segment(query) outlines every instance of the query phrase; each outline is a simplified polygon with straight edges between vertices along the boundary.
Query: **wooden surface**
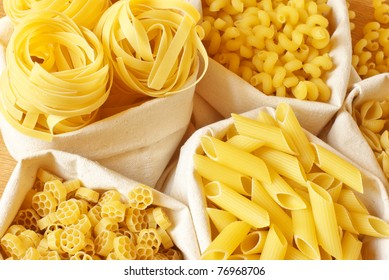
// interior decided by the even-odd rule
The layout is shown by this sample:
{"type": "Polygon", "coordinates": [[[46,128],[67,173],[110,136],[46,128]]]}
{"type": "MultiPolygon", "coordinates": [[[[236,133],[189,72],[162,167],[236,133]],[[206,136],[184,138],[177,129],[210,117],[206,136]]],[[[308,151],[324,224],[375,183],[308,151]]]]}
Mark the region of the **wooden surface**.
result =
{"type": "MultiPolygon", "coordinates": [[[[352,21],[355,23],[356,27],[352,32],[353,41],[357,41],[361,36],[362,32],[362,28],[364,24],[372,19],[372,9],[371,4],[372,0],[349,0],[350,7],[356,14],[356,18],[352,21]]],[[[2,195],[5,187],[14,168],[16,163],[9,154],[4,144],[2,137],[0,137],[0,199],[2,195]]],[[[3,4],[3,0],[0,0],[0,17],[4,16],[3,4]]]]}

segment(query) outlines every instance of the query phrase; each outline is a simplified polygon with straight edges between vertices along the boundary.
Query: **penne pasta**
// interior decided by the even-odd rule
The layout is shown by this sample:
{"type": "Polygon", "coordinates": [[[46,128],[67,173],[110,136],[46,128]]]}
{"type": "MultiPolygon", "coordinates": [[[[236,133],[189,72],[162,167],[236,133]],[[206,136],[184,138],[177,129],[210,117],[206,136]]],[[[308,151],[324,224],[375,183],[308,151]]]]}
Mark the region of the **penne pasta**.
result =
{"type": "Polygon", "coordinates": [[[298,158],[292,155],[273,149],[267,147],[263,147],[253,152],[253,154],[264,160],[266,164],[272,167],[275,171],[281,175],[294,181],[302,185],[306,185],[307,178],[303,167],[298,158]]]}
{"type": "Polygon", "coordinates": [[[354,225],[351,217],[348,210],[342,205],[338,203],[334,203],[334,205],[336,216],[337,221],[339,225],[342,229],[346,231],[354,234],[358,234],[358,232],[354,225]]]}
{"type": "Polygon", "coordinates": [[[288,243],[287,241],[280,230],[277,225],[271,223],[270,227],[260,258],[262,260],[281,260],[285,258],[286,252],[288,247],[288,243]]]}
{"type": "Polygon", "coordinates": [[[340,192],[339,197],[337,202],[342,205],[350,212],[360,213],[365,214],[369,214],[369,212],[364,204],[356,195],[353,191],[349,189],[343,188],[340,192]]]}
{"type": "Polygon", "coordinates": [[[360,235],[361,234],[376,237],[389,237],[389,223],[375,216],[369,214],[357,213],[350,212],[350,216],[352,221],[355,226],[360,235]]]}
{"type": "Polygon", "coordinates": [[[266,145],[267,146],[293,155],[297,154],[294,144],[290,138],[278,127],[256,121],[237,114],[232,114],[235,126],[239,134],[248,136],[257,139],[265,141],[266,145]]]}
{"type": "Polygon", "coordinates": [[[327,252],[333,256],[338,259],[342,259],[342,252],[341,241],[339,233],[335,210],[332,200],[331,196],[323,189],[319,186],[312,182],[309,182],[308,187],[309,194],[316,230],[319,245],[327,252]]]}
{"type": "Polygon", "coordinates": [[[237,218],[232,214],[230,212],[214,208],[207,207],[206,209],[208,216],[218,232],[220,232],[228,225],[233,222],[237,221],[237,218]]]}
{"type": "Polygon", "coordinates": [[[309,258],[304,254],[300,251],[294,247],[292,245],[288,244],[287,249],[284,260],[309,260],[309,258]]]}
{"type": "Polygon", "coordinates": [[[293,188],[291,188],[285,180],[277,173],[271,168],[268,169],[273,180],[270,184],[263,182],[264,187],[269,194],[271,198],[275,201],[282,207],[289,210],[303,209],[307,206],[293,188]]]}
{"type": "Polygon", "coordinates": [[[259,254],[262,252],[268,233],[268,231],[263,231],[257,230],[249,233],[243,240],[240,245],[240,249],[242,253],[242,254],[247,255],[259,254]]]}
{"type": "Polygon", "coordinates": [[[271,197],[258,180],[252,179],[252,191],[251,200],[263,208],[269,213],[270,221],[275,224],[277,224],[285,237],[290,244],[293,240],[293,230],[292,221],[290,217],[271,197]]]}
{"type": "Polygon", "coordinates": [[[226,226],[223,230],[211,243],[202,254],[200,258],[202,260],[225,260],[229,258],[242,241],[246,236],[250,230],[251,226],[245,222],[241,221],[236,221],[226,226]]]}
{"type": "Polygon", "coordinates": [[[311,207],[309,206],[305,209],[295,210],[291,211],[293,226],[294,241],[298,249],[306,256],[311,259],[317,260],[320,259],[320,253],[317,238],[315,223],[311,207]]]}
{"type": "Polygon", "coordinates": [[[316,158],[315,162],[319,168],[326,172],[358,192],[363,193],[363,185],[361,172],[354,165],[333,153],[328,150],[317,144],[312,143],[316,153],[316,158]]]}
{"type": "Polygon", "coordinates": [[[250,153],[256,150],[265,145],[265,142],[260,140],[255,139],[247,136],[241,135],[236,135],[226,141],[228,142],[227,143],[232,145],[246,152],[250,153]]]}
{"type": "Polygon", "coordinates": [[[214,137],[203,135],[200,139],[202,147],[207,156],[213,160],[231,168],[244,174],[258,179],[258,180],[270,183],[271,179],[268,169],[265,163],[259,158],[249,153],[242,151],[239,149],[214,137]]]}
{"type": "Polygon", "coordinates": [[[204,178],[210,181],[219,181],[224,184],[230,187],[239,193],[245,195],[251,195],[251,178],[223,165],[216,162],[203,155],[195,154],[193,157],[195,168],[198,174],[204,178]]]}
{"type": "Polygon", "coordinates": [[[304,131],[298,121],[293,111],[289,105],[285,103],[280,103],[277,107],[275,117],[279,124],[285,132],[289,134],[295,144],[297,153],[298,153],[297,158],[298,157],[305,170],[305,171],[309,172],[311,169],[315,158],[315,154],[304,131]]]}
{"type": "Polygon", "coordinates": [[[213,181],[204,186],[205,194],[207,198],[217,205],[222,209],[228,211],[235,216],[245,222],[256,228],[261,228],[269,226],[270,220],[268,212],[264,209],[255,203],[231,189],[217,181],[213,181]]]}
{"type": "Polygon", "coordinates": [[[346,260],[358,260],[360,256],[362,247],[362,242],[353,234],[347,231],[343,234],[342,243],[343,259],[346,260]]]}

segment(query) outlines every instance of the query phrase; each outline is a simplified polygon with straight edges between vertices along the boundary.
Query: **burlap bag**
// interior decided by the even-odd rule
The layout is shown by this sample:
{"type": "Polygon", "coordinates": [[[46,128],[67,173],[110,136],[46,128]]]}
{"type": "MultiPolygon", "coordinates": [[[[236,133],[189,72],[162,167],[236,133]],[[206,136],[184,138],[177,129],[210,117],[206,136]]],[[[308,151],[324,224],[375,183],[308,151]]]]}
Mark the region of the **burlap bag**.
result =
{"type": "MultiPolygon", "coordinates": [[[[27,193],[33,186],[38,168],[42,168],[65,179],[73,179],[77,178],[81,180],[85,186],[97,190],[106,190],[115,188],[119,191],[126,197],[129,191],[138,184],[135,180],[129,179],[94,162],[77,155],[59,151],[51,150],[47,150],[38,152],[20,160],[16,166],[5,189],[0,202],[0,239],[10,225],[23,201],[27,193]]],[[[199,251],[195,233],[190,213],[186,206],[169,196],[155,190],[153,190],[154,204],[164,208],[172,222],[172,227],[168,231],[174,243],[181,251],[185,259],[196,259],[199,251]]]]}
{"type": "Polygon", "coordinates": [[[365,169],[368,170],[380,179],[386,186],[389,191],[389,184],[377,160],[373,151],[365,139],[352,115],[353,115],[354,106],[358,106],[369,100],[376,100],[380,101],[388,98],[389,77],[389,73],[384,73],[362,80],[355,82],[352,86],[344,104],[337,114],[333,121],[326,130],[322,133],[321,138],[340,152],[365,169]]]}
{"type": "MultiPolygon", "coordinates": [[[[333,60],[334,66],[333,70],[327,74],[327,83],[332,92],[332,98],[326,103],[310,101],[303,101],[292,98],[284,98],[265,95],[247,82],[214,60],[210,59],[208,69],[204,77],[199,83],[196,88],[196,92],[218,112],[225,118],[229,118],[231,113],[243,113],[261,106],[266,106],[275,107],[278,103],[283,102],[289,103],[293,108],[297,116],[301,117],[302,123],[307,130],[316,135],[317,135],[336,113],[343,103],[347,90],[348,83],[350,75],[352,50],[348,11],[345,1],[329,0],[328,3],[332,8],[329,19],[331,33],[332,31],[331,42],[332,49],[329,54],[333,60]]],[[[208,124],[212,123],[210,119],[208,124]]]]}
{"type": "MultiPolygon", "coordinates": [[[[194,170],[193,155],[201,151],[200,138],[203,135],[210,135],[220,139],[225,136],[228,129],[233,123],[232,119],[230,118],[206,126],[196,131],[182,147],[178,163],[167,178],[166,178],[163,191],[167,194],[186,204],[190,209],[196,232],[201,253],[209,246],[211,239],[210,225],[206,210],[206,201],[202,186],[201,180],[194,170]]],[[[376,177],[368,171],[358,166],[362,172],[364,185],[364,194],[359,197],[364,202],[371,213],[389,221],[389,204],[388,195],[382,182],[376,177]]],[[[363,253],[363,257],[367,259],[389,259],[389,239],[384,239],[368,238],[364,240],[363,253]]],[[[310,133],[306,132],[310,140],[323,146],[333,152],[344,158],[340,153],[318,138],[310,133]]],[[[259,110],[266,110],[273,115],[274,109],[267,107],[263,107],[242,114],[247,117],[255,119],[259,110]]]]}
{"type": "MultiPolygon", "coordinates": [[[[197,78],[197,72],[188,79],[187,85],[192,85],[188,89],[166,98],[153,99],[142,104],[101,120],[76,131],[54,136],[53,142],[47,142],[22,134],[6,122],[4,118],[0,115],[0,127],[5,144],[9,152],[14,159],[18,160],[34,152],[46,149],[55,149],[81,155],[89,159],[97,161],[107,167],[135,180],[154,186],[177,148],[188,127],[191,117],[193,105],[194,85],[197,78]]],[[[0,74],[6,64],[4,54],[6,46],[13,29],[12,24],[8,17],[0,18],[0,74]]],[[[201,11],[201,0],[190,0],[189,2],[201,11]]]]}

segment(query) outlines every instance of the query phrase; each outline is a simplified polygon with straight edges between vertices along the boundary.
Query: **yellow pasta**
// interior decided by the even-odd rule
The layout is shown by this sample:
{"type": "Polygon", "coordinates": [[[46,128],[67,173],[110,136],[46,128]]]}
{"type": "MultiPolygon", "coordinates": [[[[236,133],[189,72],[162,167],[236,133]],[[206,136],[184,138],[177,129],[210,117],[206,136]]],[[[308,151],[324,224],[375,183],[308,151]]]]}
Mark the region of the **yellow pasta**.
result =
{"type": "Polygon", "coordinates": [[[66,199],[67,191],[66,187],[63,184],[60,180],[51,180],[53,181],[48,181],[44,184],[44,188],[43,191],[51,192],[54,197],[56,200],[57,204],[65,200],[66,199]]]}
{"type": "Polygon", "coordinates": [[[310,200],[318,239],[319,245],[327,252],[338,259],[342,259],[342,252],[341,241],[338,229],[335,210],[332,200],[331,196],[323,189],[310,181],[308,187],[310,200]]]}
{"type": "Polygon", "coordinates": [[[271,182],[271,178],[268,171],[265,163],[259,158],[249,153],[241,151],[237,148],[222,141],[213,137],[203,135],[200,139],[202,148],[208,157],[237,171],[249,176],[252,176],[262,181],[271,182]]]}
{"type": "Polygon", "coordinates": [[[242,241],[240,244],[240,249],[244,255],[248,255],[257,254],[261,253],[264,247],[265,242],[267,237],[268,231],[262,231],[256,230],[258,231],[253,231],[247,234],[247,235],[242,241]]]}
{"type": "Polygon", "coordinates": [[[134,208],[141,209],[141,210],[145,209],[150,205],[152,204],[153,200],[153,194],[151,188],[145,185],[141,184],[139,184],[131,190],[128,194],[129,201],[129,205],[134,208]]]}
{"type": "Polygon", "coordinates": [[[224,185],[219,182],[215,181],[209,183],[204,187],[207,198],[224,210],[228,211],[238,218],[246,222],[254,227],[261,228],[268,226],[270,222],[268,212],[258,205],[241,195],[224,185]]]}
{"type": "Polygon", "coordinates": [[[161,97],[177,93],[185,88],[193,86],[204,74],[207,67],[208,57],[201,40],[198,30],[203,29],[198,23],[200,19],[200,13],[188,2],[179,0],[157,1],[153,0],[141,1],[117,1],[102,15],[94,31],[102,42],[106,53],[114,69],[115,84],[113,90],[118,90],[125,95],[133,94],[148,95],[154,97],[161,97]],[[199,63],[198,58],[202,58],[204,66],[198,79],[193,83],[186,85],[188,79],[194,72],[199,63]]]}
{"type": "Polygon", "coordinates": [[[300,251],[294,247],[288,244],[287,250],[284,259],[287,260],[309,260],[309,258],[300,251]]]}
{"type": "Polygon", "coordinates": [[[242,150],[250,153],[256,150],[265,145],[265,142],[260,140],[254,139],[246,136],[240,135],[235,135],[227,140],[226,142],[242,150]]]}
{"type": "Polygon", "coordinates": [[[91,189],[84,187],[80,187],[76,190],[75,197],[78,199],[83,199],[89,202],[93,203],[97,203],[99,199],[99,193],[91,189]]]}
{"type": "Polygon", "coordinates": [[[172,224],[166,212],[161,207],[157,207],[152,210],[153,216],[156,222],[159,227],[165,230],[169,228],[172,224]]]}
{"type": "Polygon", "coordinates": [[[114,253],[117,259],[120,260],[132,260],[136,259],[136,256],[135,245],[131,239],[129,237],[125,236],[118,236],[120,237],[115,237],[113,241],[114,249],[114,253]]]}
{"type": "Polygon", "coordinates": [[[292,141],[279,127],[275,127],[268,124],[258,122],[237,114],[231,114],[234,121],[234,124],[239,134],[251,137],[260,140],[265,141],[266,146],[291,154],[296,154],[294,143],[292,141]]]}
{"type": "Polygon", "coordinates": [[[126,207],[124,204],[119,201],[112,201],[106,203],[102,205],[101,210],[101,217],[104,218],[108,218],[112,219],[117,222],[121,222],[125,219],[126,207]]]}
{"type": "Polygon", "coordinates": [[[343,259],[348,260],[358,260],[361,252],[362,246],[362,242],[353,234],[347,231],[343,234],[342,243],[343,259]]]}
{"type": "Polygon", "coordinates": [[[277,260],[284,259],[287,251],[288,243],[282,233],[279,229],[277,225],[271,223],[270,227],[260,258],[262,260],[277,260]]]}
{"type": "Polygon", "coordinates": [[[269,213],[270,221],[278,226],[289,243],[291,243],[293,239],[293,232],[292,221],[290,217],[284,210],[269,194],[261,184],[261,183],[254,179],[253,178],[252,185],[252,191],[251,200],[255,203],[262,207],[269,213]]]}
{"type": "Polygon", "coordinates": [[[193,157],[195,168],[199,175],[206,179],[210,181],[214,181],[218,180],[222,183],[228,186],[238,192],[244,195],[249,195],[251,192],[251,179],[247,176],[240,173],[219,163],[214,161],[206,156],[195,154],[193,157]]]}
{"type": "Polygon", "coordinates": [[[92,29],[95,25],[102,14],[111,4],[108,0],[87,1],[83,0],[78,0],[66,3],[60,0],[51,1],[51,0],[32,1],[24,0],[19,1],[5,0],[3,4],[5,13],[12,19],[14,24],[18,24],[28,15],[37,11],[44,11],[48,9],[60,12],[70,17],[79,25],[92,29]]]}
{"type": "Polygon", "coordinates": [[[51,141],[54,135],[77,130],[93,122],[99,118],[98,110],[108,98],[112,82],[111,71],[101,43],[92,31],[79,26],[71,19],[65,15],[53,10],[48,11],[44,10],[31,13],[20,23],[13,33],[9,42],[6,55],[7,65],[1,76],[1,102],[0,111],[6,120],[21,133],[47,141],[51,141]]]}
{"type": "Polygon", "coordinates": [[[316,152],[316,164],[324,171],[333,176],[358,192],[363,193],[363,188],[361,172],[352,164],[317,144],[312,144],[316,152]]]}
{"type": "Polygon", "coordinates": [[[361,234],[377,237],[389,237],[389,224],[385,221],[379,218],[369,214],[357,213],[350,212],[350,216],[353,223],[358,232],[361,234]]]}
{"type": "Polygon", "coordinates": [[[340,192],[339,197],[337,202],[342,205],[350,212],[360,213],[363,214],[367,214],[369,213],[366,207],[363,202],[359,199],[353,191],[349,189],[343,188],[340,192]]]}
{"type": "Polygon", "coordinates": [[[235,221],[237,221],[237,219],[234,215],[227,211],[208,207],[206,209],[208,216],[215,227],[218,231],[219,232],[221,232],[226,226],[235,221]]]}
{"type": "Polygon", "coordinates": [[[32,206],[35,211],[42,217],[47,215],[55,211],[57,207],[57,202],[52,193],[47,191],[42,191],[44,192],[39,192],[35,194],[32,198],[32,206]]]}
{"type": "Polygon", "coordinates": [[[241,221],[235,221],[224,228],[219,234],[206,249],[202,254],[200,258],[203,260],[212,259],[226,260],[234,251],[239,245],[248,233],[250,229],[250,225],[245,222],[241,221]]]}

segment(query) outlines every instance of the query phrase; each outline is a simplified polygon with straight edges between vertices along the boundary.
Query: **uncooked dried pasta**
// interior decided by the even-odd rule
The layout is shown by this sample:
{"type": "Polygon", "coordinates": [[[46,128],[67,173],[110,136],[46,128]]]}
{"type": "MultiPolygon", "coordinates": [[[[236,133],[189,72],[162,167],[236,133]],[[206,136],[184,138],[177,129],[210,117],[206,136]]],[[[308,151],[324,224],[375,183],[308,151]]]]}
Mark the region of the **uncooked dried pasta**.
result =
{"type": "Polygon", "coordinates": [[[142,1],[126,0],[116,2],[102,15],[94,31],[103,43],[106,54],[113,66],[115,80],[114,89],[126,95],[148,95],[154,97],[161,97],[177,93],[185,88],[193,86],[193,83],[186,85],[189,77],[194,74],[199,64],[199,57],[203,60],[204,66],[196,82],[203,76],[207,67],[208,56],[201,42],[201,37],[204,32],[199,24],[200,14],[190,3],[180,0],[157,1],[153,0],[142,1]]]}
{"type": "Polygon", "coordinates": [[[333,69],[332,58],[328,55],[331,48],[329,22],[326,17],[331,9],[329,5],[325,2],[319,4],[314,1],[307,1],[296,4],[292,1],[259,1],[253,2],[241,1],[237,10],[229,1],[220,0],[202,1],[203,13],[203,20],[202,25],[206,34],[202,40],[209,56],[245,80],[265,94],[286,97],[325,102],[329,101],[331,95],[330,90],[325,81],[326,74],[333,69]],[[324,80],[318,87],[312,79],[319,79],[324,80]]]}
{"type": "Polygon", "coordinates": [[[143,209],[131,208],[129,198],[123,195],[116,189],[98,190],[89,189],[79,179],[70,179],[64,180],[44,169],[38,169],[37,178],[32,189],[38,181],[43,188],[39,191],[34,190],[34,196],[26,196],[30,201],[31,208],[19,209],[12,223],[0,239],[1,251],[7,259],[42,260],[92,260],[107,259],[111,260],[156,259],[182,259],[183,257],[176,247],[170,235],[170,230],[173,224],[163,207],[152,204],[153,190],[149,187],[142,185],[135,186],[132,190],[135,196],[142,196],[132,205],[139,206],[139,201],[143,209]],[[53,201],[57,202],[57,199],[62,200],[57,206],[52,209],[53,201]],[[47,197],[51,197],[47,205],[47,197]],[[77,190],[81,190],[77,195],[77,190]]]}
{"type": "Polygon", "coordinates": [[[153,196],[152,193],[151,188],[145,185],[141,184],[135,186],[128,194],[129,201],[129,205],[134,208],[142,210],[147,208],[148,206],[152,204],[153,200],[153,196]]]}
{"type": "Polygon", "coordinates": [[[55,10],[64,14],[71,18],[79,25],[89,28],[93,28],[102,14],[111,4],[109,0],[77,0],[73,1],[57,0],[20,0],[16,1],[12,0],[6,0],[3,2],[5,14],[10,17],[14,24],[17,24],[23,20],[28,15],[37,11],[55,10]]]}
{"type": "Polygon", "coordinates": [[[108,60],[104,54],[103,46],[94,33],[84,27],[80,27],[71,19],[65,15],[52,10],[48,11],[44,10],[32,13],[23,20],[13,32],[6,50],[7,65],[2,74],[1,81],[0,111],[6,120],[16,129],[24,134],[48,141],[51,141],[54,135],[76,130],[98,119],[98,112],[103,103],[107,100],[112,82],[112,76],[108,60]]]}
{"type": "MultiPolygon", "coordinates": [[[[271,179],[270,184],[247,174],[247,179],[251,179],[250,192],[240,193],[235,189],[222,183],[224,173],[215,168],[215,175],[209,162],[218,160],[200,140],[205,136],[199,136],[199,146],[193,158],[196,175],[200,177],[199,186],[205,197],[206,209],[210,224],[210,244],[202,251],[201,259],[316,259],[360,259],[360,247],[365,237],[384,238],[389,236],[389,226],[388,222],[371,214],[357,196],[363,190],[362,173],[357,167],[323,146],[311,141],[308,134],[301,127],[291,107],[285,103],[280,103],[274,111],[265,109],[259,113],[257,119],[252,119],[239,115],[233,115],[231,126],[216,138],[219,142],[224,143],[239,135],[243,135],[264,141],[263,145],[254,150],[246,150],[244,145],[236,145],[236,150],[241,146],[242,151],[263,159],[271,179]],[[240,241],[238,247],[220,241],[222,234],[231,230],[240,241]],[[264,140],[263,134],[274,130],[273,139],[264,140]],[[266,242],[260,245],[259,231],[266,242]],[[299,153],[306,148],[308,152],[303,156],[299,153]],[[252,228],[246,232],[245,223],[252,228]],[[257,224],[262,219],[268,223],[257,224]],[[239,231],[239,222],[243,223],[239,231]],[[298,176],[291,176],[294,171],[298,176]],[[284,144],[274,145],[275,142],[284,144]]],[[[376,116],[374,111],[364,110],[363,115],[376,116]]],[[[382,141],[388,147],[389,138],[384,135],[382,141]]],[[[230,152],[230,161],[234,160],[234,152],[230,152]]]]}

